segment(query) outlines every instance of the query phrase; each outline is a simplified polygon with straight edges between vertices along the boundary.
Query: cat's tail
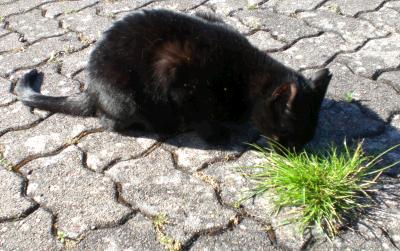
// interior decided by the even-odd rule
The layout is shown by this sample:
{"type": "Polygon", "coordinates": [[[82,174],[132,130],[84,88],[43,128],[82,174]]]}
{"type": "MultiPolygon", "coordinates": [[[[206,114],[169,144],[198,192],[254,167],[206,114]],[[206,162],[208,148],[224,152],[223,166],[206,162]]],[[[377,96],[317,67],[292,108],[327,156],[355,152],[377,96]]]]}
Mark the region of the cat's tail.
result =
{"type": "Polygon", "coordinates": [[[71,115],[82,116],[93,116],[95,113],[95,106],[93,101],[87,93],[85,92],[70,96],[49,96],[43,95],[39,92],[34,89],[35,84],[41,81],[43,74],[38,72],[35,68],[24,75],[16,86],[15,91],[19,99],[26,105],[31,107],[56,113],[62,113],[71,115]]]}

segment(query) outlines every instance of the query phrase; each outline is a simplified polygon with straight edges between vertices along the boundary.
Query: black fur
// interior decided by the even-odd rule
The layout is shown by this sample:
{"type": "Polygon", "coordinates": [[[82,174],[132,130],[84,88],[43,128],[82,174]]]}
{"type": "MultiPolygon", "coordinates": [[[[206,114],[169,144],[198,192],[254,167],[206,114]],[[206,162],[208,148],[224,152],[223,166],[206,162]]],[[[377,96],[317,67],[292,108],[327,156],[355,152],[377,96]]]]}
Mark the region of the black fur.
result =
{"type": "Polygon", "coordinates": [[[229,132],[220,123],[224,121],[236,121],[251,118],[263,134],[276,140],[286,146],[300,147],[313,137],[317,122],[319,109],[331,77],[328,70],[321,70],[313,80],[307,80],[300,74],[286,67],[251,45],[244,37],[213,15],[202,13],[190,16],[165,10],[147,10],[133,13],[120,20],[105,32],[90,56],[88,67],[89,84],[86,92],[69,97],[51,97],[42,95],[31,88],[38,74],[34,69],[23,77],[16,90],[20,100],[29,106],[51,111],[84,116],[98,115],[104,126],[114,130],[123,130],[135,123],[140,123],[152,130],[163,132],[174,132],[183,125],[196,129],[206,140],[213,141],[229,136],[229,132]]]}

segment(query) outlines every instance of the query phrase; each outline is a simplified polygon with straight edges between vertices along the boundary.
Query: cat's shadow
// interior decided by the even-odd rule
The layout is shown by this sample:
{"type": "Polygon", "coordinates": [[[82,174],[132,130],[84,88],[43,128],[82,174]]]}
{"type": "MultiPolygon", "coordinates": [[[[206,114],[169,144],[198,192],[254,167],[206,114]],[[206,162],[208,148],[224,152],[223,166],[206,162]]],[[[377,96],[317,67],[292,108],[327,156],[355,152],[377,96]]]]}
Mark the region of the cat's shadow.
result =
{"type": "MultiPolygon", "coordinates": [[[[394,145],[400,143],[400,131],[381,118],[372,110],[358,102],[352,102],[338,101],[330,99],[325,99],[321,108],[319,123],[316,133],[312,141],[308,144],[308,148],[322,150],[329,147],[334,144],[339,147],[343,145],[344,140],[349,145],[355,144],[363,140],[363,149],[369,154],[377,154],[382,152],[394,145]]],[[[232,131],[230,143],[221,144],[210,144],[203,140],[193,131],[189,131],[173,135],[161,135],[150,134],[141,130],[136,130],[124,132],[125,135],[135,137],[146,137],[163,141],[165,145],[169,146],[182,147],[206,150],[222,150],[242,152],[252,147],[247,143],[264,143],[257,130],[249,124],[234,124],[228,125],[232,131]]],[[[400,159],[400,147],[386,155],[381,164],[393,163],[400,159]]],[[[400,176],[400,164],[386,171],[386,174],[393,176],[400,176]]]]}
{"type": "MultiPolygon", "coordinates": [[[[338,146],[343,146],[343,142],[353,146],[359,142],[362,142],[363,150],[369,155],[376,155],[395,145],[400,143],[400,130],[381,118],[373,111],[359,102],[355,101],[352,102],[338,101],[330,99],[325,99],[321,108],[319,123],[314,139],[310,143],[311,148],[315,148],[322,149],[334,144],[338,146]]],[[[381,165],[397,162],[400,158],[400,147],[383,156],[381,165]]],[[[386,171],[386,174],[396,177],[400,175],[400,163],[392,168],[386,171]]],[[[396,119],[397,124],[400,126],[400,120],[396,119]]],[[[392,115],[390,120],[395,119],[392,115]]]]}

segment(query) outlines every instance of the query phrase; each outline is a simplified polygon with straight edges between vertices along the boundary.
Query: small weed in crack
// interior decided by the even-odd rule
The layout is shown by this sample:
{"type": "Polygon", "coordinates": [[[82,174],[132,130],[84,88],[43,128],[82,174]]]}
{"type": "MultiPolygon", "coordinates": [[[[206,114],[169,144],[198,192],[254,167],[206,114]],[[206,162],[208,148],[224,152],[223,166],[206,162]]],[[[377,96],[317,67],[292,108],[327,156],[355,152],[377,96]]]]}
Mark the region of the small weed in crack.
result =
{"type": "Polygon", "coordinates": [[[182,249],[182,245],[180,242],[165,234],[164,229],[165,225],[169,223],[168,218],[166,214],[162,213],[157,215],[153,218],[153,223],[159,242],[163,245],[170,251],[181,251],[182,249]]]}

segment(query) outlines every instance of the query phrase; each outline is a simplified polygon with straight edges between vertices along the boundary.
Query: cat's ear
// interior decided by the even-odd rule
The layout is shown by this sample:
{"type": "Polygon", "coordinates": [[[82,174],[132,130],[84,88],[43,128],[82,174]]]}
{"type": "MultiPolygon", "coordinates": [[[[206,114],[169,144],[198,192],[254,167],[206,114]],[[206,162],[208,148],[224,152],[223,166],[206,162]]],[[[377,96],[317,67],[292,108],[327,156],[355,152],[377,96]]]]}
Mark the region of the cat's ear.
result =
{"type": "Polygon", "coordinates": [[[310,86],[314,92],[319,101],[322,102],[323,97],[324,97],[330,81],[332,77],[332,75],[329,70],[325,68],[316,72],[310,80],[311,80],[310,86]]]}
{"type": "Polygon", "coordinates": [[[284,103],[286,107],[287,108],[291,109],[294,100],[297,94],[298,90],[297,84],[294,82],[288,82],[290,83],[286,83],[282,84],[275,89],[272,95],[272,97],[274,101],[278,101],[280,103],[284,103]]]}

